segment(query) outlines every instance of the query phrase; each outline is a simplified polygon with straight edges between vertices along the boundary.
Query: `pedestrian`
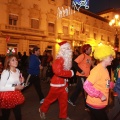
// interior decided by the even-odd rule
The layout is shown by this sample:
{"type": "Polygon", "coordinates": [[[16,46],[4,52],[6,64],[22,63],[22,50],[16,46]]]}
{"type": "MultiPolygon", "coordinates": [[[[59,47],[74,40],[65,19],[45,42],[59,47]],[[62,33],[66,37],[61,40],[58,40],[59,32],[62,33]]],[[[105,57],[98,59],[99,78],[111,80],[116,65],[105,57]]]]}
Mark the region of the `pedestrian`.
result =
{"type": "Polygon", "coordinates": [[[44,96],[41,89],[40,80],[40,76],[41,62],[39,58],[40,52],[40,48],[36,46],[34,46],[33,50],[33,54],[30,55],[29,59],[28,74],[29,74],[27,79],[29,79],[30,86],[33,84],[36,91],[39,97],[40,103],[41,105],[44,101],[44,96]]]}
{"type": "Polygon", "coordinates": [[[87,93],[88,94],[87,97],[86,102],[91,114],[91,120],[108,120],[108,118],[105,109],[108,104],[109,94],[109,89],[114,87],[114,83],[112,82],[110,82],[110,78],[109,73],[107,69],[107,66],[111,65],[112,60],[115,53],[112,47],[107,45],[101,45],[97,47],[96,46],[94,53],[94,57],[100,61],[91,71],[90,74],[84,84],[84,89],[87,93]]]}
{"type": "Polygon", "coordinates": [[[55,61],[53,62],[52,66],[54,74],[54,75],[51,80],[50,87],[51,85],[50,90],[47,96],[44,101],[44,102],[40,108],[39,107],[40,116],[42,119],[46,119],[45,113],[48,111],[50,104],[51,104],[55,101],[58,100],[59,104],[60,111],[59,116],[62,120],[72,120],[68,117],[67,112],[68,106],[67,102],[68,98],[68,78],[73,76],[74,74],[72,70],[70,70],[72,65],[72,52],[71,47],[69,43],[65,41],[64,41],[60,43],[59,42],[60,48],[60,49],[57,56],[55,61]]]}
{"type": "Polygon", "coordinates": [[[74,76],[69,79],[69,86],[76,86],[77,82],[76,70],[73,65],[74,61],[80,54],[79,50],[76,49],[73,53],[72,62],[72,68],[71,68],[74,72],[74,76]]]}
{"type": "Polygon", "coordinates": [[[43,68],[42,70],[41,68],[41,79],[44,81],[46,81],[47,77],[46,78],[47,65],[47,57],[48,59],[47,55],[47,51],[45,50],[43,53],[41,64],[43,68]]]}
{"type": "Polygon", "coordinates": [[[114,76],[115,84],[113,95],[114,97],[114,104],[112,108],[108,113],[109,120],[115,120],[115,119],[120,111],[120,65],[118,65],[118,66],[114,72],[114,74],[117,76],[114,76]]]}
{"type": "Polygon", "coordinates": [[[15,116],[15,119],[18,120],[22,120],[21,111],[21,105],[24,101],[24,97],[21,92],[21,91],[24,87],[23,81],[24,83],[24,78],[22,76],[20,72],[16,67],[18,66],[18,61],[15,55],[11,55],[7,56],[5,60],[4,69],[1,75],[0,86],[0,106],[2,113],[2,120],[9,120],[10,112],[12,109],[15,116]]]}
{"type": "Polygon", "coordinates": [[[74,61],[73,65],[77,72],[76,71],[77,80],[77,84],[74,91],[70,97],[68,101],[72,106],[76,106],[76,105],[75,103],[80,93],[81,92],[82,92],[84,100],[85,108],[86,109],[87,109],[86,106],[87,108],[86,103],[86,98],[85,93],[83,88],[83,84],[86,79],[88,76],[90,72],[91,65],[92,63],[90,54],[91,54],[92,49],[91,45],[87,44],[86,44],[82,46],[82,54],[79,55],[74,61]]]}
{"type": "Polygon", "coordinates": [[[50,82],[51,77],[52,79],[53,74],[52,67],[53,57],[51,52],[53,51],[47,50],[47,64],[46,77],[47,78],[46,81],[49,82],[50,82]]]}
{"type": "Polygon", "coordinates": [[[120,65],[120,52],[116,52],[116,56],[113,60],[111,65],[113,72],[115,71],[118,65],[120,65]]]}

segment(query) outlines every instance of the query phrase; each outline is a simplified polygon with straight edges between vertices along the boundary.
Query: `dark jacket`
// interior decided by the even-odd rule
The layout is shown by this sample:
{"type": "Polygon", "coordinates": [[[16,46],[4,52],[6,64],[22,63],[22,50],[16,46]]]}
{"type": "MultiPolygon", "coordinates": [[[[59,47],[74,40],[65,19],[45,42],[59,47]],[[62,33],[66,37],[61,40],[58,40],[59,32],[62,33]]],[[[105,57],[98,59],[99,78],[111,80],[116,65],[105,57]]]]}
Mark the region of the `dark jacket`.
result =
{"type": "Polygon", "coordinates": [[[28,73],[32,75],[39,75],[40,74],[40,70],[39,66],[40,64],[40,60],[36,55],[32,54],[29,58],[29,62],[28,73]]]}

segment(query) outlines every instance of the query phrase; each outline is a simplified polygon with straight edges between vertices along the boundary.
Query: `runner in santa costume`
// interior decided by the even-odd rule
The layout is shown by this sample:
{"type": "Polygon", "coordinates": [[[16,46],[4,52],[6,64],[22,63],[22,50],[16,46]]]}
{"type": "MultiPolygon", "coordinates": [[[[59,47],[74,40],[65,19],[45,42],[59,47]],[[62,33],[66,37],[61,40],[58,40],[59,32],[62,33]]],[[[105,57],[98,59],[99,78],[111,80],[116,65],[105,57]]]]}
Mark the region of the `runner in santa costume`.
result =
{"type": "Polygon", "coordinates": [[[72,77],[74,73],[72,72],[74,71],[70,70],[72,65],[72,51],[71,47],[69,43],[65,41],[64,41],[60,43],[59,42],[60,48],[60,49],[57,56],[55,61],[53,62],[52,67],[54,74],[54,75],[51,80],[50,86],[51,86],[50,90],[47,96],[44,101],[44,102],[40,108],[39,107],[40,116],[42,119],[46,119],[45,113],[47,112],[50,105],[52,103],[57,100],[58,100],[60,109],[59,118],[61,118],[63,120],[71,120],[67,115],[68,102],[67,104],[68,97],[68,78],[72,77]]]}

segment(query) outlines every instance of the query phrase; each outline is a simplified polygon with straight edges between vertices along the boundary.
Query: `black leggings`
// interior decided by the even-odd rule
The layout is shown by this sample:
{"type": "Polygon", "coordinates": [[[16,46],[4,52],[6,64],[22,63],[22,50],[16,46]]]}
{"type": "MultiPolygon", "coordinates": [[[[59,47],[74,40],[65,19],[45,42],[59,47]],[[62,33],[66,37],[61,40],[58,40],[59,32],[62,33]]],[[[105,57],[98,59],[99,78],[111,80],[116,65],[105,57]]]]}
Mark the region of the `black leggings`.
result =
{"type": "MultiPolygon", "coordinates": [[[[21,112],[21,108],[19,104],[17,107],[16,105],[16,107],[12,109],[15,116],[15,119],[18,120],[22,120],[21,112]]],[[[2,120],[9,120],[10,113],[11,109],[1,109],[2,113],[2,120]]]]}
{"type": "Polygon", "coordinates": [[[90,107],[89,106],[90,112],[91,120],[109,120],[106,113],[105,108],[101,109],[94,109],[90,107]]]}
{"type": "Polygon", "coordinates": [[[86,79],[86,77],[82,76],[77,76],[77,80],[78,80],[75,90],[72,94],[70,98],[71,102],[75,103],[80,93],[82,92],[84,101],[85,107],[87,107],[86,102],[86,97],[85,92],[83,88],[83,83],[86,79]]]}
{"type": "Polygon", "coordinates": [[[33,84],[36,91],[39,97],[40,102],[44,97],[43,93],[41,89],[40,81],[40,77],[37,75],[31,75],[29,80],[30,84],[30,86],[33,84]]]}

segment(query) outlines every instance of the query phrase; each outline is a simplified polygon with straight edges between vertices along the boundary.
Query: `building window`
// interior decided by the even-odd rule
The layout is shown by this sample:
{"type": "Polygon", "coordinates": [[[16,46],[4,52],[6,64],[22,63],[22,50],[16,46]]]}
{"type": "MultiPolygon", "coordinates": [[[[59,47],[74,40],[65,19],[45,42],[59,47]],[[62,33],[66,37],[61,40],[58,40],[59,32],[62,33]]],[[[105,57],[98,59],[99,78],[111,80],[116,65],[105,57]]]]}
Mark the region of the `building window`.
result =
{"type": "Polygon", "coordinates": [[[50,32],[54,33],[55,31],[55,24],[53,23],[48,23],[48,32],[50,32]]]}
{"type": "Polygon", "coordinates": [[[93,36],[96,41],[96,33],[94,33],[94,36],[93,36]]]}
{"type": "Polygon", "coordinates": [[[75,35],[79,36],[79,31],[77,30],[75,30],[75,35]]]}
{"type": "Polygon", "coordinates": [[[68,27],[67,26],[63,26],[63,33],[64,35],[68,35],[69,34],[68,29],[68,27]]]}
{"type": "Polygon", "coordinates": [[[68,6],[68,0],[64,0],[64,5],[68,6]]]}
{"type": "Polygon", "coordinates": [[[31,19],[31,28],[38,29],[39,29],[39,20],[37,19],[31,19]]]}
{"type": "Polygon", "coordinates": [[[103,38],[103,35],[101,35],[101,40],[105,40],[103,38]]]}
{"type": "Polygon", "coordinates": [[[110,37],[108,35],[107,41],[110,42],[110,37]]]}
{"type": "Polygon", "coordinates": [[[17,25],[18,17],[17,15],[10,14],[9,17],[9,25],[17,25]]]}

